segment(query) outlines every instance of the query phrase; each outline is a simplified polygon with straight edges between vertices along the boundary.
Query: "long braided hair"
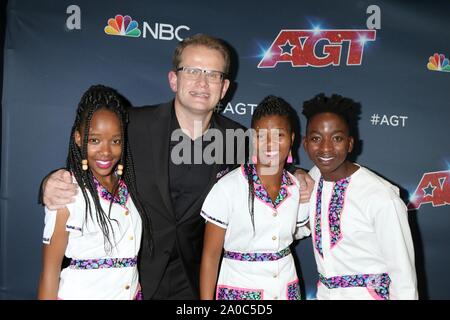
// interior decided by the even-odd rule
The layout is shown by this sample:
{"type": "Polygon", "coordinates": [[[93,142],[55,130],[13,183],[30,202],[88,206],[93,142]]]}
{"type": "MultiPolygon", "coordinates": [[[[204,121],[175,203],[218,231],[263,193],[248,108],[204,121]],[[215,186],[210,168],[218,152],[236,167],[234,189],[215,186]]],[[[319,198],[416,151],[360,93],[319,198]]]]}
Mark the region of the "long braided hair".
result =
{"type": "Polygon", "coordinates": [[[123,180],[127,186],[130,195],[142,219],[143,231],[143,239],[147,239],[145,245],[149,246],[150,252],[153,252],[153,240],[151,232],[151,220],[138,196],[136,185],[135,173],[134,166],[128,142],[127,130],[128,116],[124,99],[112,88],[101,85],[93,85],[83,95],[78,105],[75,121],[72,128],[69,143],[69,149],[66,164],[66,169],[70,171],[80,187],[86,204],[85,221],[89,218],[93,221],[97,221],[103,233],[105,251],[110,254],[114,246],[110,236],[112,232],[114,240],[114,230],[112,227],[112,222],[118,223],[118,221],[111,218],[111,210],[113,203],[112,197],[107,214],[101,206],[93,175],[90,169],[86,170],[82,170],[81,163],[82,159],[87,159],[87,149],[89,134],[90,123],[95,112],[101,109],[111,111],[118,117],[121,127],[122,149],[120,162],[123,166],[123,174],[119,176],[113,188],[113,196],[117,193],[121,181],[123,180]],[[75,134],[76,130],[80,133],[82,142],[80,148],[75,141],[75,134]],[[91,208],[91,202],[89,201],[88,192],[92,197],[95,208],[91,208]]]}
{"type": "MultiPolygon", "coordinates": [[[[262,100],[255,109],[255,111],[252,116],[251,124],[251,128],[255,130],[255,125],[256,121],[267,116],[277,115],[278,116],[286,117],[290,125],[290,130],[293,131],[293,113],[294,111],[290,104],[281,97],[277,97],[273,95],[269,95],[262,100]]],[[[244,170],[248,178],[248,184],[249,188],[248,201],[249,212],[253,228],[253,232],[255,232],[254,213],[254,205],[255,191],[253,177],[252,166],[245,162],[244,166],[244,170]]]]}

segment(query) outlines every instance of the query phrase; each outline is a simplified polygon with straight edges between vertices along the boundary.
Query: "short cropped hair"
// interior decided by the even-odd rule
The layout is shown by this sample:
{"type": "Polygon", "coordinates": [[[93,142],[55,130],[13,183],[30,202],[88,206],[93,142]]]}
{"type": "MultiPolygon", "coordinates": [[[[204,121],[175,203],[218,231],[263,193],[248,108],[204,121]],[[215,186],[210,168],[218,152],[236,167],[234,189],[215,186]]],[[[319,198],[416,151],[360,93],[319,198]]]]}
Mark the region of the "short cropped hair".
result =
{"type": "Polygon", "coordinates": [[[224,70],[217,70],[222,71],[226,74],[230,73],[229,72],[230,64],[230,53],[228,48],[226,44],[221,40],[212,36],[204,34],[197,34],[193,36],[186,38],[178,44],[174,52],[172,62],[173,70],[175,70],[179,67],[181,60],[181,56],[185,48],[189,46],[203,46],[220,52],[223,57],[225,62],[225,66],[224,70]]]}

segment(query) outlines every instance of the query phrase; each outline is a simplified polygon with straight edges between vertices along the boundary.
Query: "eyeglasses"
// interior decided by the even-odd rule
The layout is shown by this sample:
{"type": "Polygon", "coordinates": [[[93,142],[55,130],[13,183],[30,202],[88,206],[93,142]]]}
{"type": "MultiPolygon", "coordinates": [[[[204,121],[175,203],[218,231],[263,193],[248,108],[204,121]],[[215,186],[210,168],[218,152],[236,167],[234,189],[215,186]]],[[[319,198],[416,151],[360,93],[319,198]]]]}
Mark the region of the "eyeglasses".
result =
{"type": "Polygon", "coordinates": [[[201,74],[205,74],[206,79],[208,83],[219,83],[224,79],[226,74],[220,71],[209,70],[193,67],[180,67],[176,69],[177,72],[182,71],[183,71],[186,78],[190,80],[197,80],[200,78],[201,74]]]}

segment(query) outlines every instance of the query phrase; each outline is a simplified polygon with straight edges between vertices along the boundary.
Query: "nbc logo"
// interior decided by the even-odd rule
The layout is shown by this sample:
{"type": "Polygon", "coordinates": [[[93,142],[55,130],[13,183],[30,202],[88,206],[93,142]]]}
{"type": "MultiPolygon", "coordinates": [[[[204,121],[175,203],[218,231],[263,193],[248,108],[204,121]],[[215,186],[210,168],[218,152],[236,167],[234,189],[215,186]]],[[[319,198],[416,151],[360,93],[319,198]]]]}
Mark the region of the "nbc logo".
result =
{"type": "Polygon", "coordinates": [[[141,31],[138,28],[138,23],[134,20],[128,15],[124,16],[120,15],[116,15],[115,18],[110,18],[108,21],[108,25],[104,28],[104,32],[109,35],[123,36],[132,37],[138,37],[141,35],[141,31]]]}
{"type": "Polygon", "coordinates": [[[450,72],[450,70],[449,59],[447,58],[442,54],[435,53],[434,55],[429,57],[429,61],[427,64],[427,68],[428,70],[446,72],[450,72]]]}

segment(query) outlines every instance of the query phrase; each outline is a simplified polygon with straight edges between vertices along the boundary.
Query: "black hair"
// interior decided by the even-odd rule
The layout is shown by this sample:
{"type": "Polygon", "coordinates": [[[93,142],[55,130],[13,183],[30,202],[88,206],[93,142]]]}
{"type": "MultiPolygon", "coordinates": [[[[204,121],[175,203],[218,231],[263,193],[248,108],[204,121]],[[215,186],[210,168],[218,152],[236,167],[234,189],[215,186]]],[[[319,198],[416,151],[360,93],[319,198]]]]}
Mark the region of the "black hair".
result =
{"type": "Polygon", "coordinates": [[[310,100],[303,102],[303,113],[307,119],[307,123],[306,127],[307,129],[311,119],[318,114],[325,113],[334,113],[343,119],[347,124],[349,131],[349,135],[355,137],[357,134],[357,124],[360,113],[360,105],[351,99],[337,94],[332,94],[331,97],[326,97],[324,93],[320,93],[310,100]]]}
{"type": "Polygon", "coordinates": [[[289,123],[291,132],[293,129],[293,115],[294,111],[290,104],[282,98],[273,95],[269,95],[262,100],[255,109],[255,110],[252,116],[251,123],[251,127],[253,128],[256,121],[264,117],[269,116],[277,115],[279,116],[286,117],[289,123]]]}
{"type": "MultiPolygon", "coordinates": [[[[277,116],[286,117],[290,126],[289,131],[292,132],[294,127],[293,118],[294,112],[295,112],[290,104],[282,98],[273,95],[269,95],[264,98],[258,105],[255,110],[252,116],[251,123],[251,127],[254,129],[255,124],[257,120],[261,119],[268,116],[277,116]]],[[[254,232],[255,232],[254,213],[254,205],[255,191],[253,182],[252,178],[252,167],[248,163],[244,163],[244,170],[247,176],[248,180],[249,191],[248,200],[249,211],[254,232]]]]}
{"type": "Polygon", "coordinates": [[[111,253],[113,246],[110,236],[112,231],[114,237],[114,231],[112,227],[112,221],[118,222],[110,217],[113,199],[111,201],[108,214],[102,209],[94,182],[93,174],[90,169],[86,170],[82,170],[81,161],[87,158],[88,135],[91,121],[95,112],[99,110],[107,110],[112,112],[118,117],[121,127],[122,148],[121,159],[119,163],[123,165],[123,174],[119,176],[111,194],[115,195],[117,191],[121,180],[123,180],[127,186],[130,195],[142,219],[143,231],[143,239],[147,239],[146,245],[148,245],[151,253],[153,250],[153,240],[151,232],[151,220],[138,196],[136,185],[135,173],[134,166],[128,142],[127,132],[128,114],[126,108],[126,103],[122,96],[114,89],[101,85],[93,85],[83,95],[78,105],[75,120],[71,132],[69,142],[69,148],[66,165],[66,168],[72,173],[81,189],[86,205],[85,217],[87,222],[89,216],[94,222],[94,213],[89,200],[87,191],[91,194],[95,207],[95,219],[98,223],[102,231],[104,238],[104,246],[107,253],[111,253]],[[80,133],[81,139],[81,148],[76,144],[75,137],[76,130],[80,133]]]}

